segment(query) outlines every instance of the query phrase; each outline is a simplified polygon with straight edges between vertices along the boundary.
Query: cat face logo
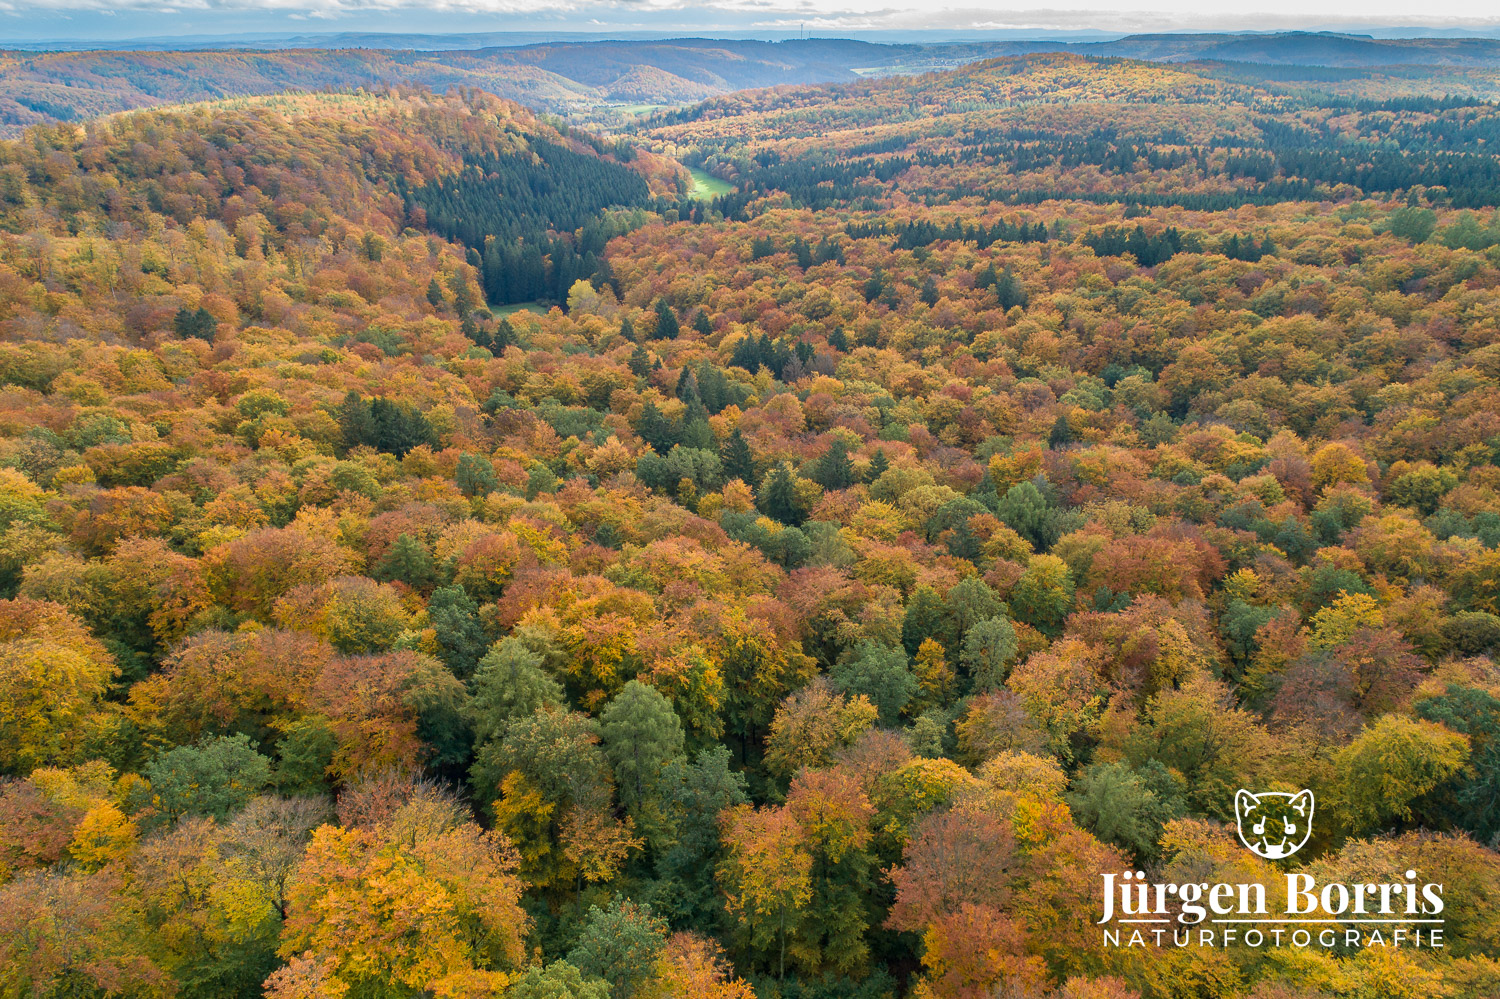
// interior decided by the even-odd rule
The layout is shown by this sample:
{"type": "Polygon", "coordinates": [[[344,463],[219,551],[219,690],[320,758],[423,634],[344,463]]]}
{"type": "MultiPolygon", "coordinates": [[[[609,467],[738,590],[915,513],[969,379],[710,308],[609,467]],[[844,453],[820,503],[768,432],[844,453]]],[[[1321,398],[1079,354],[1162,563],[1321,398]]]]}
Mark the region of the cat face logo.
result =
{"type": "Polygon", "coordinates": [[[1308,841],[1314,808],[1314,799],[1311,790],[1303,790],[1295,794],[1283,792],[1264,792],[1256,794],[1240,789],[1236,794],[1235,803],[1239,838],[1248,849],[1264,859],[1283,859],[1296,853],[1308,841]]]}

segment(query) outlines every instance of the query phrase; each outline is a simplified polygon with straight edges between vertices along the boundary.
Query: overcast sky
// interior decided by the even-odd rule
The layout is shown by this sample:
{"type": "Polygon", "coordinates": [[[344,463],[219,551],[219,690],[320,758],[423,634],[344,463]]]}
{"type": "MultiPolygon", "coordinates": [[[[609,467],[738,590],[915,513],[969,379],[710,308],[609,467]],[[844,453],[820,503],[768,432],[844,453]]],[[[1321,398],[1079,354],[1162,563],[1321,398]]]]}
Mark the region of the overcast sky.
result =
{"type": "Polygon", "coordinates": [[[941,31],[955,35],[1020,31],[1042,34],[1070,31],[1269,30],[1293,28],[1359,30],[1421,27],[1447,33],[1500,34],[1500,15],[1493,0],[1362,0],[1353,16],[1349,0],[1258,0],[1254,13],[1200,0],[1108,0],[1061,0],[1042,10],[1030,9],[1037,0],[1009,4],[912,0],[628,0],[604,3],[581,0],[213,0],[0,0],[0,43],[40,39],[121,39],[147,36],[228,35],[257,33],[546,31],[551,32],[800,32],[828,36],[884,31],[941,31]]]}

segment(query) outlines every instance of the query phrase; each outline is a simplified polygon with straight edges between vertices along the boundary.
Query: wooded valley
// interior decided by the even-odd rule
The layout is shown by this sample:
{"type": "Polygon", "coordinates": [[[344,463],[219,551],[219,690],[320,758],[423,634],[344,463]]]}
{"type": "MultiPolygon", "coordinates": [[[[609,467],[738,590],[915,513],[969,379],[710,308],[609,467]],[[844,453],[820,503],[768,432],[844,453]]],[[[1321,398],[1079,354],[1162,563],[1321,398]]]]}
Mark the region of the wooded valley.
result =
{"type": "Polygon", "coordinates": [[[982,999],[1492,999],[1500,990],[1500,215],[1500,106],[1414,71],[1289,84],[1276,71],[1053,54],[1018,55],[931,74],[732,92],[598,135],[475,89],[398,87],[244,97],[36,125],[0,146],[0,996],[250,999],[982,999]],[[1444,946],[1108,947],[1100,931],[1103,875],[1138,870],[1160,883],[1252,883],[1285,912],[1288,871],[1347,885],[1441,883],[1444,946]],[[1263,860],[1236,839],[1237,790],[1316,793],[1310,839],[1291,860],[1263,860]],[[731,188],[694,198],[689,166],[731,188]]]}

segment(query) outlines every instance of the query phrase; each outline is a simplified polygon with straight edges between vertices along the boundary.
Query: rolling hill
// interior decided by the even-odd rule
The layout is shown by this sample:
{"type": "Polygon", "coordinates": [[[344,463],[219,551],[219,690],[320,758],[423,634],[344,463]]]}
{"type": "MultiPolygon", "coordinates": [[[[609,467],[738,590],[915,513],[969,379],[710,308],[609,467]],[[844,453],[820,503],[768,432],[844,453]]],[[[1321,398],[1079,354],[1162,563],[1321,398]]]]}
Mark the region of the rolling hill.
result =
{"type": "Polygon", "coordinates": [[[1257,35],[1139,35],[1108,42],[987,41],[939,44],[882,44],[833,38],[774,42],[723,39],[613,40],[443,48],[430,38],[342,36],[303,48],[164,51],[0,51],[0,134],[13,135],[24,125],[52,120],[74,121],[131,108],[276,92],[412,83],[442,90],[452,86],[474,87],[588,124],[618,127],[617,105],[683,105],[748,88],[846,82],[865,77],[943,70],[990,58],[1048,52],[1209,64],[1220,74],[1280,79],[1283,89],[1328,86],[1327,67],[1355,74],[1336,77],[1344,86],[1377,85],[1390,95],[1406,93],[1497,96],[1500,41],[1489,39],[1383,39],[1307,32],[1257,35]],[[1323,73],[1287,68],[1322,67],[1323,73]],[[432,49],[388,47],[403,43],[432,49]]]}
{"type": "Polygon", "coordinates": [[[412,83],[441,90],[454,86],[476,87],[545,111],[575,113],[610,104],[683,104],[745,88],[856,79],[860,74],[898,65],[939,66],[993,54],[988,46],[959,46],[930,51],[923,46],[883,46],[851,41],[821,40],[779,43],[683,39],[649,43],[612,41],[450,51],[339,49],[243,51],[0,52],[0,131],[10,135],[26,125],[51,120],[79,120],[126,109],[285,91],[412,83]]]}
{"type": "Polygon", "coordinates": [[[1220,64],[1156,63],[1052,53],[996,59],[924,76],[737,93],[655,116],[636,127],[643,138],[740,187],[741,200],[777,189],[809,204],[829,205],[857,190],[869,196],[920,189],[930,198],[1036,201],[1059,197],[1215,206],[1389,193],[1419,185],[1439,187],[1460,206],[1492,205],[1500,201],[1500,169],[1487,148],[1500,137],[1497,106],[1477,98],[1428,98],[1361,93],[1357,80],[1353,96],[1287,90],[1246,75],[1225,75],[1220,64]]]}

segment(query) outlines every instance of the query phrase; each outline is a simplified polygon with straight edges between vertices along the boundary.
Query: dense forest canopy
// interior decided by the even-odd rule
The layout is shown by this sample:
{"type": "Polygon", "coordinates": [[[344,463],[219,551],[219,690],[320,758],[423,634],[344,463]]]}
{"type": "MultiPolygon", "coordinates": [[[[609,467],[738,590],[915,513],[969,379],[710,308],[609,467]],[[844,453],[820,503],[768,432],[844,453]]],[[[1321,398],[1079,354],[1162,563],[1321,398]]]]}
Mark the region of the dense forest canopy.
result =
{"type": "Polygon", "coordinates": [[[1424,97],[1358,98],[1283,90],[1265,82],[1220,77],[1212,66],[1178,67],[1048,54],[981,62],[954,72],[825,87],[789,87],[735,94],[651,118],[644,134],[739,185],[741,199],[755,191],[782,190],[802,206],[821,207],[872,197],[891,187],[930,204],[981,195],[987,200],[1027,204],[1056,199],[1172,205],[1222,212],[1244,204],[1391,196],[1417,188],[1442,188],[1443,203],[1462,208],[1500,205],[1500,166],[1488,150],[1500,136],[1500,108],[1487,97],[1424,97]]]}
{"type": "Polygon", "coordinates": [[[1054,54],[905,79],[734,94],[600,140],[477,92],[359,92],[241,99],[39,127],[0,147],[0,993],[7,997],[773,999],[1491,999],[1500,983],[1500,228],[1491,144],[1497,108],[1466,97],[1294,92],[1273,79],[1054,54]],[[1408,869],[1444,887],[1444,947],[1107,947],[1099,930],[1103,874],[1133,870],[1173,883],[1255,883],[1284,908],[1289,871],[1346,884],[1404,883],[1408,869]],[[1316,793],[1312,836],[1292,860],[1264,861],[1236,841],[1236,790],[1316,793]],[[735,186],[696,200],[674,156],[735,186]]]}

